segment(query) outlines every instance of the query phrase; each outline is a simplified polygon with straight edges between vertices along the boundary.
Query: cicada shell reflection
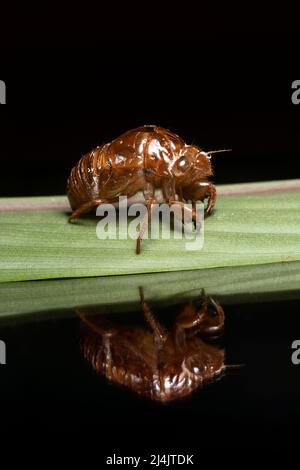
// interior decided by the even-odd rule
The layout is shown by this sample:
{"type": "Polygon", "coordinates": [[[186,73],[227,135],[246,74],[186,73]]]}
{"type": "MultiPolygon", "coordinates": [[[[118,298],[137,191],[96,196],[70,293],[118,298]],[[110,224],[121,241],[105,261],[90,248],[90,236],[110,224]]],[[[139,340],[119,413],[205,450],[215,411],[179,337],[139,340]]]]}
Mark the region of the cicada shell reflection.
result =
{"type": "Polygon", "coordinates": [[[167,402],[188,396],[195,390],[200,388],[222,376],[226,368],[224,349],[218,345],[224,329],[224,311],[220,304],[202,292],[201,298],[197,305],[191,302],[178,307],[171,325],[166,326],[156,315],[145,300],[142,287],[140,293],[140,299],[141,311],[137,321],[129,321],[121,317],[101,313],[97,314],[80,309],[76,311],[81,320],[81,345],[83,353],[86,359],[99,374],[105,376],[110,381],[127,388],[140,395],[161,402],[167,402]]]}

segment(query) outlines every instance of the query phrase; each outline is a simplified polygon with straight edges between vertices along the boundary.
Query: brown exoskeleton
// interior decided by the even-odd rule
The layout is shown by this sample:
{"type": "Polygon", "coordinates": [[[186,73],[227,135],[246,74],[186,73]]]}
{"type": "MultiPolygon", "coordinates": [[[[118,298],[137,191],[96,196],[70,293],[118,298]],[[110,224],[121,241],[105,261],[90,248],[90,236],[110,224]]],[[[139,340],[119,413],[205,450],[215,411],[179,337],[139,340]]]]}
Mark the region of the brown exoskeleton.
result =
{"type": "Polygon", "coordinates": [[[149,326],[136,324],[131,325],[119,323],[107,315],[91,315],[81,310],[76,311],[83,323],[82,346],[83,354],[98,373],[105,376],[111,381],[124,386],[141,395],[162,402],[166,402],[186,396],[196,389],[221,376],[226,369],[224,351],[210,340],[220,338],[224,327],[224,312],[219,303],[208,297],[203,293],[199,309],[191,303],[183,305],[177,315],[173,327],[168,330],[159,322],[144,298],[143,290],[140,288],[141,308],[149,326]]]}
{"type": "Polygon", "coordinates": [[[216,200],[216,188],[209,180],[213,173],[210,158],[214,151],[205,152],[195,145],[188,145],[177,135],[166,129],[153,125],[147,125],[128,131],[111,142],[98,147],[82,157],[70,173],[67,184],[67,194],[73,211],[68,220],[73,219],[103,203],[116,203],[120,196],[133,197],[139,190],[143,192],[148,211],[147,217],[141,226],[136,246],[136,252],[140,254],[140,245],[153,209],[153,205],[156,201],[155,189],[160,187],[165,202],[171,205],[175,203],[181,205],[183,209],[186,201],[192,201],[193,209],[190,218],[196,223],[196,202],[208,199],[205,215],[209,214],[214,207],[216,200]]]}

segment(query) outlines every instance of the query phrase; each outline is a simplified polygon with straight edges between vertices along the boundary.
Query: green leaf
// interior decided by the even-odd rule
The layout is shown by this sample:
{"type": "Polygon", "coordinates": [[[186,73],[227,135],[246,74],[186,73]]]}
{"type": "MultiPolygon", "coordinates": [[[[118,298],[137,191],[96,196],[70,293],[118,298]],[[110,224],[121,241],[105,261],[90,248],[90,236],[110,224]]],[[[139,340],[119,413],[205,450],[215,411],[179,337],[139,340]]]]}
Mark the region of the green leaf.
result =
{"type": "Polygon", "coordinates": [[[86,307],[97,306],[96,312],[108,312],[137,310],[139,306],[139,286],[143,287],[146,299],[153,304],[158,303],[160,307],[173,304],[180,303],[199,298],[202,288],[209,295],[220,301],[222,305],[300,298],[300,262],[291,262],[229,268],[216,268],[199,270],[136,275],[114,276],[106,276],[94,278],[69,279],[0,283],[0,319],[10,319],[15,317],[26,318],[31,318],[30,314],[39,312],[39,319],[54,318],[54,310],[58,311],[59,316],[73,314],[72,310],[78,307],[86,307]]]}
{"type": "Polygon", "coordinates": [[[24,198],[0,199],[0,282],[43,279],[102,276],[188,270],[199,270],[220,267],[254,266],[271,263],[287,263],[300,260],[300,180],[224,186],[218,188],[218,198],[215,212],[205,221],[205,240],[203,249],[198,251],[189,251],[185,249],[186,240],[143,240],[141,255],[136,256],[135,251],[135,241],[131,239],[125,240],[99,240],[96,235],[96,224],[99,219],[95,217],[80,218],[74,225],[67,222],[68,203],[65,197],[24,198]]]}

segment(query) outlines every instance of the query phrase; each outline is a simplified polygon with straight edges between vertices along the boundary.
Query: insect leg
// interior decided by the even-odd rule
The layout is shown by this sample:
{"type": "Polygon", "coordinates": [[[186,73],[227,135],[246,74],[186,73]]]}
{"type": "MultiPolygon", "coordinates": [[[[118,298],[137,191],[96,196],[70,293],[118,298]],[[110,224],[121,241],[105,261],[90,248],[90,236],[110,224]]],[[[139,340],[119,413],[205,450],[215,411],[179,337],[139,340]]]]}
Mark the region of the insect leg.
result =
{"type": "MultiPolygon", "coordinates": [[[[164,181],[163,186],[163,191],[164,199],[168,202],[169,206],[174,205],[172,204],[177,205],[176,204],[181,206],[181,213],[180,217],[181,223],[184,219],[186,221],[193,220],[193,211],[183,202],[179,200],[176,200],[175,184],[172,176],[170,173],[170,177],[164,181]]],[[[182,190],[180,187],[180,192],[179,197],[183,198],[182,194],[182,190]]],[[[175,210],[174,215],[178,218],[178,214],[175,210]]]]}
{"type": "MultiPolygon", "coordinates": [[[[198,231],[200,231],[201,227],[201,220],[202,219],[198,220],[197,215],[197,203],[196,201],[192,201],[192,220],[194,225],[194,229],[198,231]]],[[[205,213],[204,211],[204,215],[205,217],[205,213]]]]}
{"type": "Polygon", "coordinates": [[[168,178],[164,179],[162,187],[163,195],[165,200],[170,202],[172,199],[172,201],[175,200],[175,196],[176,196],[174,179],[170,173],[168,178]]]}
{"type": "Polygon", "coordinates": [[[184,202],[176,200],[169,200],[169,204],[170,206],[174,204],[175,205],[180,205],[182,209],[181,220],[183,220],[188,221],[193,220],[193,210],[190,209],[184,202]]]}
{"type": "Polygon", "coordinates": [[[143,192],[147,207],[147,212],[142,222],[139,234],[136,243],[136,254],[140,254],[141,248],[141,242],[143,238],[145,232],[147,228],[150,223],[155,202],[156,204],[155,193],[155,189],[152,183],[147,182],[143,190],[143,192]]]}
{"type": "Polygon", "coordinates": [[[225,316],[224,311],[222,307],[218,302],[211,298],[210,299],[210,303],[213,305],[215,314],[212,318],[211,316],[207,325],[203,325],[203,329],[205,333],[213,336],[217,336],[222,332],[224,328],[225,316]]]}
{"type": "Polygon", "coordinates": [[[204,290],[202,290],[201,297],[201,305],[199,309],[191,304],[185,307],[178,316],[176,320],[176,327],[180,329],[184,329],[197,327],[195,333],[202,333],[216,338],[223,331],[225,318],[224,311],[220,304],[210,297],[206,296],[204,290]],[[212,305],[214,309],[213,313],[208,309],[209,305],[212,305]]]}
{"type": "Polygon", "coordinates": [[[216,199],[216,190],[215,186],[211,183],[209,184],[208,195],[208,203],[206,208],[205,209],[205,217],[209,215],[213,209],[215,205],[216,199]]]}
{"type": "Polygon", "coordinates": [[[110,322],[103,320],[103,316],[101,314],[101,323],[97,323],[97,316],[96,318],[92,315],[90,315],[86,313],[81,309],[75,309],[75,312],[82,322],[92,331],[98,335],[102,337],[111,337],[116,335],[118,331],[114,328],[110,322]]]}
{"type": "Polygon", "coordinates": [[[100,199],[96,199],[83,204],[78,208],[72,212],[68,219],[70,221],[84,213],[88,212],[94,207],[101,204],[102,203],[106,201],[100,199]]]}
{"type": "Polygon", "coordinates": [[[207,303],[203,302],[200,309],[201,310],[197,310],[195,306],[191,303],[183,307],[183,308],[176,318],[176,329],[188,329],[193,328],[199,325],[204,318],[207,310],[207,303]]]}
{"type": "Polygon", "coordinates": [[[195,306],[191,302],[185,305],[176,318],[175,329],[175,342],[178,349],[181,350],[185,349],[186,339],[186,330],[197,327],[203,319],[204,312],[198,312],[195,306]]]}
{"type": "Polygon", "coordinates": [[[150,200],[152,201],[147,201],[147,213],[146,213],[142,222],[139,234],[136,241],[136,254],[140,254],[141,248],[141,242],[143,238],[145,232],[151,220],[152,213],[154,208],[155,200],[150,200]]]}
{"type": "Polygon", "coordinates": [[[160,346],[162,346],[164,342],[165,342],[167,338],[167,334],[165,330],[160,323],[159,323],[154,314],[146,302],[144,298],[144,292],[142,287],[139,288],[140,294],[140,300],[141,308],[148,324],[149,324],[153,331],[155,335],[155,338],[160,346]]]}
{"type": "Polygon", "coordinates": [[[154,201],[155,199],[155,189],[152,183],[146,182],[146,183],[143,190],[143,194],[146,202],[149,201],[154,201]]]}

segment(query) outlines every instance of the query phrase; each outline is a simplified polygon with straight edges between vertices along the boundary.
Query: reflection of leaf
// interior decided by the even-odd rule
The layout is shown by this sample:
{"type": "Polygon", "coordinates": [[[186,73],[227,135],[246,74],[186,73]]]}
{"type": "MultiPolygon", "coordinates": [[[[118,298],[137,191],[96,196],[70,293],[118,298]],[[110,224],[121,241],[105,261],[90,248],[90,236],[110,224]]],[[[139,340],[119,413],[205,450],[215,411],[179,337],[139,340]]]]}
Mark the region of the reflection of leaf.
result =
{"type": "MultiPolygon", "coordinates": [[[[210,295],[219,300],[222,305],[245,302],[295,298],[300,298],[300,261],[290,263],[280,263],[230,268],[218,268],[177,272],[119,276],[109,276],[93,278],[35,281],[6,283],[0,283],[0,317],[10,317],[21,314],[54,310],[70,309],[80,306],[87,306],[102,305],[102,309],[97,307],[96,311],[103,311],[107,312],[135,310],[139,308],[139,285],[144,287],[146,299],[160,305],[185,302],[191,299],[199,298],[202,287],[210,295]]],[[[42,313],[41,318],[46,316],[42,313]]]]}
{"type": "Polygon", "coordinates": [[[220,187],[216,210],[206,221],[204,249],[197,251],[185,251],[185,240],[144,240],[141,255],[135,255],[135,240],[99,240],[96,236],[96,217],[82,218],[72,225],[68,223],[66,210],[68,206],[64,197],[31,198],[27,199],[0,200],[0,246],[0,281],[11,281],[75,277],[98,276],[186,270],[220,267],[255,265],[296,261],[300,260],[300,180],[227,186],[220,187]]]}

